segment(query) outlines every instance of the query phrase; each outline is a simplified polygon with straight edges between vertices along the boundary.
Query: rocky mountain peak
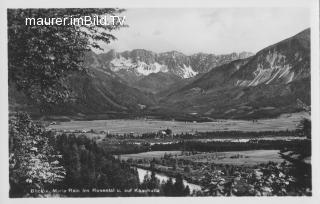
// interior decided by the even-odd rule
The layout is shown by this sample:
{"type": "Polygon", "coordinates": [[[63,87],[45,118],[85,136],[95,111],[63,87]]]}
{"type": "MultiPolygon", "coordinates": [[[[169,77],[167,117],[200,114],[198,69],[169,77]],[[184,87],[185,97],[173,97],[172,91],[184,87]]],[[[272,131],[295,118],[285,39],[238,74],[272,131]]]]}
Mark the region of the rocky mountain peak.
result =
{"type": "Polygon", "coordinates": [[[219,55],[200,53],[193,55],[188,56],[178,51],[172,51],[160,53],[156,53],[143,49],[135,49],[131,51],[117,52],[115,50],[111,50],[107,53],[99,54],[99,58],[103,65],[109,68],[116,73],[121,71],[123,76],[124,71],[136,74],[137,76],[148,75],[152,73],[164,72],[168,72],[172,74],[181,78],[190,78],[195,76],[200,73],[204,73],[209,71],[214,67],[227,63],[234,60],[244,58],[251,55],[247,52],[226,54],[227,55],[219,55]]]}

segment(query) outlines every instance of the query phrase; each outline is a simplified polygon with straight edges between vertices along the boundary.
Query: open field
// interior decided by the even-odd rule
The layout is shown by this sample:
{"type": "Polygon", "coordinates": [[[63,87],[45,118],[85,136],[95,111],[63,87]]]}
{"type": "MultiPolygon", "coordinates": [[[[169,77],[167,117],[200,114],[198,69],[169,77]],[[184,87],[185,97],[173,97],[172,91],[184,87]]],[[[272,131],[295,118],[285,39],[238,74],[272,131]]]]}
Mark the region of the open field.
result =
{"type": "Polygon", "coordinates": [[[179,156],[177,157],[182,159],[189,160],[190,160],[194,162],[206,162],[220,164],[244,165],[255,165],[261,163],[266,163],[270,161],[279,163],[283,161],[279,154],[279,150],[251,150],[249,151],[234,151],[226,152],[208,153],[204,153],[187,156],[183,155],[184,156],[179,156]]]}
{"type": "Polygon", "coordinates": [[[174,134],[183,133],[205,132],[216,131],[269,131],[292,130],[296,129],[298,124],[302,117],[308,117],[308,115],[303,113],[296,113],[292,114],[286,114],[274,119],[262,119],[255,122],[246,120],[218,120],[211,122],[196,123],[194,122],[169,121],[155,120],[124,120],[120,119],[116,120],[103,120],[81,121],[62,122],[58,124],[47,126],[51,129],[71,131],[78,130],[88,131],[92,129],[96,131],[103,131],[115,134],[125,134],[127,133],[138,134],[154,132],[168,128],[172,130],[174,134]]]}
{"type": "Polygon", "coordinates": [[[170,154],[174,157],[177,155],[177,159],[189,160],[194,162],[223,164],[242,165],[255,165],[261,163],[267,163],[270,161],[278,163],[283,162],[283,160],[279,154],[279,150],[251,150],[249,151],[230,151],[226,152],[206,153],[199,153],[192,155],[182,155],[182,151],[156,151],[146,152],[134,154],[127,154],[121,155],[121,159],[125,160],[130,159],[136,160],[139,159],[145,159],[150,160],[154,158],[159,158],[163,157],[165,153],[170,154]]]}
{"type": "Polygon", "coordinates": [[[173,156],[177,155],[181,155],[181,151],[152,151],[150,152],[146,152],[134,154],[127,154],[121,155],[121,159],[126,160],[130,158],[135,159],[146,159],[150,160],[154,158],[160,158],[164,156],[166,154],[171,154],[173,156]]]}

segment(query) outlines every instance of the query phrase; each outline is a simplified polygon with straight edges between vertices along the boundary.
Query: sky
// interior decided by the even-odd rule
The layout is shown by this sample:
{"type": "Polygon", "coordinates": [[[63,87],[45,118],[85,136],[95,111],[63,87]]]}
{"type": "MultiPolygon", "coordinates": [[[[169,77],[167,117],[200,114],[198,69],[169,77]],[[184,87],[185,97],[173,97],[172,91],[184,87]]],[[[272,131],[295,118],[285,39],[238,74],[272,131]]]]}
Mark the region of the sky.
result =
{"type": "Polygon", "coordinates": [[[175,50],[189,55],[200,52],[204,53],[223,54],[234,52],[248,51],[255,53],[264,48],[294,35],[310,26],[310,11],[306,8],[282,7],[276,8],[184,8],[137,8],[129,9],[121,15],[126,17],[126,24],[130,26],[111,33],[119,39],[103,46],[105,52],[113,48],[118,52],[135,49],[144,49],[156,52],[163,52],[175,50]]]}

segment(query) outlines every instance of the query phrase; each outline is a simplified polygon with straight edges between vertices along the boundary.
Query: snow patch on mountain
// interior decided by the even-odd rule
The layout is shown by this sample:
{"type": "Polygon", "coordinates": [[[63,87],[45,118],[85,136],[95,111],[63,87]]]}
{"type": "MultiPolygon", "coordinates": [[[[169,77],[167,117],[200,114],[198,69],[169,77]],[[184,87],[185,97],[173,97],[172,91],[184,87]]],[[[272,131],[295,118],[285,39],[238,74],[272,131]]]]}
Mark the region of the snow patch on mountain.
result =
{"type": "Polygon", "coordinates": [[[278,81],[280,80],[285,82],[286,83],[290,83],[293,79],[295,75],[295,74],[291,69],[291,65],[287,64],[286,61],[286,57],[275,51],[271,52],[269,50],[269,52],[265,57],[265,63],[260,63],[257,65],[257,69],[253,72],[254,78],[255,79],[249,80],[239,80],[236,82],[236,86],[256,86],[260,84],[269,84],[273,82],[278,81]]]}
{"type": "Polygon", "coordinates": [[[188,66],[187,67],[184,63],[182,70],[182,74],[183,72],[182,77],[185,78],[190,78],[195,76],[199,73],[195,71],[194,71],[190,65],[188,66]]]}
{"type": "Polygon", "coordinates": [[[290,65],[286,65],[282,67],[279,66],[270,68],[271,69],[262,69],[260,65],[254,73],[255,76],[253,80],[238,80],[236,84],[238,86],[256,86],[260,84],[269,84],[275,81],[280,80],[284,80],[285,83],[289,83],[292,81],[295,74],[291,71],[291,67],[290,65]]]}
{"type": "Polygon", "coordinates": [[[126,70],[130,69],[133,65],[132,61],[130,60],[132,59],[127,59],[121,56],[119,58],[115,58],[110,62],[111,66],[111,70],[115,72],[120,71],[122,69],[126,69],[126,70]]]}
{"type": "Polygon", "coordinates": [[[168,72],[168,70],[166,66],[155,62],[156,63],[149,64],[149,65],[144,62],[140,62],[140,60],[137,64],[136,70],[139,75],[143,75],[146,76],[152,73],[164,72],[168,72]]]}
{"type": "Polygon", "coordinates": [[[152,73],[164,72],[168,72],[168,69],[166,65],[162,65],[156,62],[154,63],[148,64],[144,62],[140,61],[134,62],[133,63],[131,59],[127,59],[121,56],[118,58],[114,58],[110,63],[111,66],[110,67],[113,72],[117,72],[121,70],[123,70],[132,71],[138,75],[142,75],[146,76],[152,73]]]}

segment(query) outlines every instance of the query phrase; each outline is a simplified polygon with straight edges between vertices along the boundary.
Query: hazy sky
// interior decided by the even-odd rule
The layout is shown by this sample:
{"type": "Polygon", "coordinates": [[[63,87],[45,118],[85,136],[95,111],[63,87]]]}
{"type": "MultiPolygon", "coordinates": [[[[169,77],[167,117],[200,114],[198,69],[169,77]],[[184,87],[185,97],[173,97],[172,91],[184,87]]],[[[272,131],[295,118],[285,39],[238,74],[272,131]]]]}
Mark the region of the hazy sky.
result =
{"type": "Polygon", "coordinates": [[[186,54],[191,54],[199,52],[220,54],[225,53],[245,51],[256,52],[263,48],[293,35],[309,27],[310,27],[310,14],[308,9],[302,8],[227,8],[207,9],[203,8],[195,9],[166,8],[148,9],[135,9],[129,9],[121,15],[126,15],[126,22],[129,26],[113,33],[119,39],[105,46],[105,51],[112,49],[119,51],[130,50],[140,48],[160,52],[175,50],[180,51],[186,54]]]}

